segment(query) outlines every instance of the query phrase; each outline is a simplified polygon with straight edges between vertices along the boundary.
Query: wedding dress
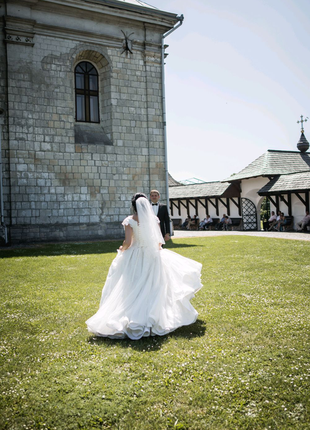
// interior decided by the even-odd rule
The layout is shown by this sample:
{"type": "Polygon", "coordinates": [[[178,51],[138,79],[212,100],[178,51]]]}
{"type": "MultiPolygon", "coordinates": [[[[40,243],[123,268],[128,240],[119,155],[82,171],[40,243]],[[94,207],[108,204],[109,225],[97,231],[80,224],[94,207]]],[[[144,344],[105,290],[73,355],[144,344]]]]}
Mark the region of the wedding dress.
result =
{"type": "MultiPolygon", "coordinates": [[[[123,226],[130,225],[133,231],[132,245],[124,251],[119,251],[116,257],[111,264],[103,290],[99,309],[96,314],[89,318],[86,322],[89,331],[99,336],[113,338],[128,338],[135,340],[152,335],[164,335],[182,326],[191,324],[196,321],[198,314],[190,302],[196,292],[202,287],[200,277],[202,265],[194,260],[189,259],[167,249],[160,249],[155,239],[152,246],[150,242],[149,231],[144,230],[139,216],[139,223],[130,216],[123,221],[123,226]]],[[[153,215],[157,223],[158,218],[153,215]]]]}

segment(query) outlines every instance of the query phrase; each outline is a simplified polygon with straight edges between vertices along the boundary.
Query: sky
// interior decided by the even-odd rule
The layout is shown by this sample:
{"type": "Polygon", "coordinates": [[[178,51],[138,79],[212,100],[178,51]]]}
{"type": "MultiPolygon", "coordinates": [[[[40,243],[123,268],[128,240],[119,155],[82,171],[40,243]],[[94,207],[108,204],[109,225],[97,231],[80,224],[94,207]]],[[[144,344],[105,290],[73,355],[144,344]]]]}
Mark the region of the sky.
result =
{"type": "MultiPolygon", "coordinates": [[[[148,0],[147,2],[158,9],[184,16],[183,24],[165,39],[168,55],[165,68],[168,156],[168,171],[177,181],[194,177],[206,181],[222,180],[241,170],[269,149],[296,151],[302,128],[297,122],[302,115],[310,118],[310,0],[148,0]]],[[[310,140],[310,120],[304,124],[305,136],[310,140]]]]}

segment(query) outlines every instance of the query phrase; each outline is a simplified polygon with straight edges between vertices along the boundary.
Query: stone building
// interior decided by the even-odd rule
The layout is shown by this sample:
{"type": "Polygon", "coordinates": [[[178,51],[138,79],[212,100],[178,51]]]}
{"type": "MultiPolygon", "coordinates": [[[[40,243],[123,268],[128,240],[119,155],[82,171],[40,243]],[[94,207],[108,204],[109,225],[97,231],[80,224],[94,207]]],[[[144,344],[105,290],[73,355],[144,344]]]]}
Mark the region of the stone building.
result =
{"type": "Polygon", "coordinates": [[[165,199],[166,179],[165,120],[162,88],[163,78],[164,36],[182,22],[176,14],[161,11],[138,0],[0,0],[2,30],[0,34],[0,101],[2,133],[2,190],[1,220],[3,229],[12,243],[32,241],[101,239],[121,236],[121,222],[129,212],[131,196],[138,190],[148,193],[151,188],[160,189],[165,199]]]}

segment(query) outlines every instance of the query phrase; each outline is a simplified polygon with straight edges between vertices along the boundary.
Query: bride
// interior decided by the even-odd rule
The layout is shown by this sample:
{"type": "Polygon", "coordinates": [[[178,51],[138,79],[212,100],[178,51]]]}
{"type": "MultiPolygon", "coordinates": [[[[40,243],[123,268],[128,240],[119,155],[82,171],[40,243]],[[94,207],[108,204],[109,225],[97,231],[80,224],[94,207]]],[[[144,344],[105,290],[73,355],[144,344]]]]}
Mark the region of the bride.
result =
{"type": "Polygon", "coordinates": [[[125,229],[125,239],[110,267],[103,290],[99,309],[96,314],[89,318],[86,322],[89,331],[99,336],[120,339],[127,337],[134,340],[152,335],[164,335],[182,326],[191,324],[196,321],[198,314],[190,302],[194,295],[202,286],[200,279],[202,265],[195,261],[184,257],[176,253],[161,247],[164,242],[159,226],[159,220],[155,215],[145,194],[137,193],[132,197],[133,216],[128,216],[122,223],[125,229]]]}

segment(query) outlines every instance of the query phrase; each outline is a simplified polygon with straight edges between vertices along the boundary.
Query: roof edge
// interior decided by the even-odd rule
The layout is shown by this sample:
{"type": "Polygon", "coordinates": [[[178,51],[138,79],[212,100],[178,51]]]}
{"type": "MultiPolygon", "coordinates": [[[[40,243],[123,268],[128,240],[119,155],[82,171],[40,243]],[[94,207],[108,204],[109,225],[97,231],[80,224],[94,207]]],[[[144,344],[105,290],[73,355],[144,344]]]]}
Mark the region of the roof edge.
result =
{"type": "Polygon", "coordinates": [[[146,11],[151,14],[155,14],[158,16],[160,16],[178,21],[178,14],[161,10],[153,6],[149,6],[137,5],[126,2],[124,2],[117,0],[84,0],[84,2],[89,3],[100,4],[104,6],[113,7],[119,9],[121,9],[133,11],[141,13],[142,11],[146,11]]]}
{"type": "MultiPolygon", "coordinates": [[[[202,183],[186,184],[182,184],[178,185],[178,187],[182,186],[183,187],[198,186],[201,186],[207,184],[223,183],[227,182],[228,183],[229,181],[224,180],[222,181],[207,181],[202,183]]],[[[175,186],[174,187],[175,189],[175,186]]]]}
{"type": "Polygon", "coordinates": [[[267,152],[274,152],[289,153],[307,154],[310,155],[310,150],[309,152],[305,152],[301,153],[303,152],[297,150],[296,151],[290,150],[278,150],[268,149],[267,152]]]}

